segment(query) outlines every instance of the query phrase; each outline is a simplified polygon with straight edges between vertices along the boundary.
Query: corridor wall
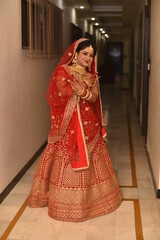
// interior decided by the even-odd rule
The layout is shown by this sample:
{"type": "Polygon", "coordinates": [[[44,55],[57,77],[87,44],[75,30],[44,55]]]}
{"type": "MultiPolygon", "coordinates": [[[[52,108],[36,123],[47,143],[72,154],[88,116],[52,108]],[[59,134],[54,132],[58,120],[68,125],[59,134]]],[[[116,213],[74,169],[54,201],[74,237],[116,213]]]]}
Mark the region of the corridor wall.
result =
{"type": "Polygon", "coordinates": [[[147,148],[152,168],[156,185],[158,192],[160,198],[160,145],[159,147],[160,139],[160,30],[159,25],[160,17],[159,13],[160,5],[160,1],[158,0],[152,0],[151,3],[151,23],[150,48],[151,66],[151,70],[149,82],[149,104],[148,125],[148,129],[147,148]]]}

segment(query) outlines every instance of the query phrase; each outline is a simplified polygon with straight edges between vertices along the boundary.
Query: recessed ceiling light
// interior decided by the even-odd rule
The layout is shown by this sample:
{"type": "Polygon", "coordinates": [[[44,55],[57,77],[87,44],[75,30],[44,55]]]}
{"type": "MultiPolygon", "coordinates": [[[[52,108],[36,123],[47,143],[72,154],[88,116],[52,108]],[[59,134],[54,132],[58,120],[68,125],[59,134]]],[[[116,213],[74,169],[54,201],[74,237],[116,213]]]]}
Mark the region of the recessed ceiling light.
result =
{"type": "Polygon", "coordinates": [[[100,25],[98,24],[100,23],[95,23],[96,26],[100,25]]]}
{"type": "Polygon", "coordinates": [[[100,28],[100,31],[103,31],[103,28],[100,28]]]}
{"type": "Polygon", "coordinates": [[[92,17],[91,20],[94,21],[95,19],[95,17],[92,17]]]}
{"type": "Polygon", "coordinates": [[[105,32],[106,31],[102,31],[103,35],[105,32]]]}
{"type": "Polygon", "coordinates": [[[84,9],[84,6],[82,5],[81,4],[80,9],[84,9]]]}
{"type": "Polygon", "coordinates": [[[107,34],[104,35],[106,36],[104,37],[109,38],[109,35],[107,34]]]}

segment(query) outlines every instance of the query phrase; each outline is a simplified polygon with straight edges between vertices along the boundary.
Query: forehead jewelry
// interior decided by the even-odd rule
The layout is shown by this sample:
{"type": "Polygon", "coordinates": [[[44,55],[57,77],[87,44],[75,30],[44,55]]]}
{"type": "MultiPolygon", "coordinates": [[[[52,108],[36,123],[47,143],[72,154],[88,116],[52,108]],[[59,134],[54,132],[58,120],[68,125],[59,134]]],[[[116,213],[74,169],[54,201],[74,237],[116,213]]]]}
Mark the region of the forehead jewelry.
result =
{"type": "Polygon", "coordinates": [[[90,44],[89,49],[91,51],[93,51],[93,48],[90,44]]]}

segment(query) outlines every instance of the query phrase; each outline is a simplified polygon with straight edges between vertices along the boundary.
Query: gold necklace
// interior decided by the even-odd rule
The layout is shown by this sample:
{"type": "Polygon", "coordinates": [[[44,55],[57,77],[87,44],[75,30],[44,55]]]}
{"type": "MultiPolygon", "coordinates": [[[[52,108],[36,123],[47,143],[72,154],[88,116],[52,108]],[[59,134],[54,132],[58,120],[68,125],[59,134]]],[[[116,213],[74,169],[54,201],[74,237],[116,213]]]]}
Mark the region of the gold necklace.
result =
{"type": "Polygon", "coordinates": [[[70,66],[72,70],[73,70],[80,74],[87,75],[87,73],[86,68],[77,64],[76,65],[72,65],[70,66]]]}

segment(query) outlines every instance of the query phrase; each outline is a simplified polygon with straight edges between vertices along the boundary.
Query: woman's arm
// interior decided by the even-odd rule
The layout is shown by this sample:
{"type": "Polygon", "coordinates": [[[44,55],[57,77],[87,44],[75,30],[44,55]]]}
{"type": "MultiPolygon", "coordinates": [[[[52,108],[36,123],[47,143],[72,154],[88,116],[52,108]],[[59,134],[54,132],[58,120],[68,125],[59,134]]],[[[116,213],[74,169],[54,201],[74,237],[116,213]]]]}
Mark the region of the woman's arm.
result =
{"type": "Polygon", "coordinates": [[[99,92],[99,87],[97,82],[95,85],[96,86],[91,87],[90,91],[91,93],[91,98],[87,100],[90,102],[95,103],[96,100],[98,96],[99,92]]]}
{"type": "Polygon", "coordinates": [[[92,84],[88,84],[88,80],[87,83],[85,80],[82,84],[82,81],[81,83],[77,81],[71,82],[70,83],[73,89],[79,96],[81,98],[89,102],[90,102],[94,103],[96,100],[99,93],[99,86],[97,77],[93,78],[92,79],[92,84]]]}

